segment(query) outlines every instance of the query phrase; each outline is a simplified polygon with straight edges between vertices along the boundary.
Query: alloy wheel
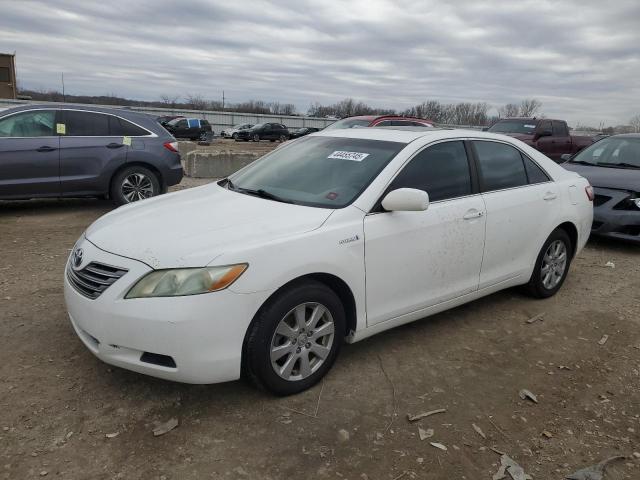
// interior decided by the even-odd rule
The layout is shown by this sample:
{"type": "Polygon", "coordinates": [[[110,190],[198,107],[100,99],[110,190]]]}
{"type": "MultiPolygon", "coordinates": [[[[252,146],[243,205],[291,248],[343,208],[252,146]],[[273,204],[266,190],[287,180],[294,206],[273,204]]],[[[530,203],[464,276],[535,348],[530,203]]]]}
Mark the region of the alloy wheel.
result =
{"type": "Polygon", "coordinates": [[[319,303],[308,302],[299,305],[288,312],[280,321],[271,340],[270,352],[271,364],[276,374],[287,381],[297,381],[305,379],[318,370],[329,356],[334,342],[335,330],[334,320],[328,308],[319,303]]]}
{"type": "Polygon", "coordinates": [[[567,266],[567,249],[565,243],[561,240],[555,240],[550,244],[545,253],[542,260],[541,271],[541,277],[543,285],[546,289],[550,290],[557,286],[562,279],[567,266]]]}
{"type": "Polygon", "coordinates": [[[128,203],[152,197],[154,193],[153,188],[153,184],[150,178],[141,173],[132,173],[123,179],[122,188],[122,194],[128,203]]]}

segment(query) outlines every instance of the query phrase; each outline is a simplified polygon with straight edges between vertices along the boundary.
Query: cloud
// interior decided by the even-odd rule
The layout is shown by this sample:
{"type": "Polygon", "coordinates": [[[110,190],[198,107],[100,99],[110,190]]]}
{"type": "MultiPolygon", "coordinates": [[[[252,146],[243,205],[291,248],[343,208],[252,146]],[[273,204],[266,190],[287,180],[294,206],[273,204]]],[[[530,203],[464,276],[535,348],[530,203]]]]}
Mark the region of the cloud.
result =
{"type": "Polygon", "coordinates": [[[326,0],[215,2],[200,0],[180,2],[161,0],[128,2],[121,0],[100,3],[63,0],[11,2],[3,4],[0,20],[0,45],[7,51],[16,50],[19,81],[26,88],[60,88],[60,72],[64,72],[67,92],[82,94],[111,94],[154,101],[164,94],[183,96],[193,92],[215,100],[221,97],[223,89],[229,102],[255,99],[295,103],[302,112],[314,101],[326,103],[350,97],[378,106],[402,109],[430,98],[445,101],[485,101],[495,106],[531,97],[542,100],[544,114],[575,122],[622,124],[639,111],[634,102],[640,95],[640,54],[637,50],[640,33],[637,24],[640,12],[639,2],[619,0],[605,7],[596,2],[527,0],[512,2],[462,0],[457,2],[393,0],[326,0]]]}

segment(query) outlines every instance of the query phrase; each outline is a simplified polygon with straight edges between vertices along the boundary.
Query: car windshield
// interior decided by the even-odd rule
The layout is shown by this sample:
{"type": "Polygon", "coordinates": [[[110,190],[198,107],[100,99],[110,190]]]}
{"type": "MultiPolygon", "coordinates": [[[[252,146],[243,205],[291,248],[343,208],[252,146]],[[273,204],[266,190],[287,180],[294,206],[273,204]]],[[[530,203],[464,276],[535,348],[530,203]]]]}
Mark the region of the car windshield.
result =
{"type": "Polygon", "coordinates": [[[489,132],[502,133],[530,134],[534,134],[536,127],[535,121],[525,120],[503,120],[505,121],[500,121],[488,129],[489,132]]]}
{"type": "Polygon", "coordinates": [[[570,160],[571,163],[584,163],[597,166],[631,168],[640,168],[640,137],[608,137],[600,140],[589,147],[583,150],[570,160]]]}
{"type": "Polygon", "coordinates": [[[275,150],[229,178],[233,182],[228,188],[246,193],[261,193],[263,197],[272,196],[279,200],[297,204],[327,208],[342,208],[354,201],[379,173],[406,144],[395,142],[348,138],[320,137],[311,137],[307,136],[275,150]]]}
{"type": "Polygon", "coordinates": [[[349,118],[340,120],[326,127],[325,130],[342,129],[368,127],[371,122],[370,120],[362,119],[358,119],[349,118]]]}

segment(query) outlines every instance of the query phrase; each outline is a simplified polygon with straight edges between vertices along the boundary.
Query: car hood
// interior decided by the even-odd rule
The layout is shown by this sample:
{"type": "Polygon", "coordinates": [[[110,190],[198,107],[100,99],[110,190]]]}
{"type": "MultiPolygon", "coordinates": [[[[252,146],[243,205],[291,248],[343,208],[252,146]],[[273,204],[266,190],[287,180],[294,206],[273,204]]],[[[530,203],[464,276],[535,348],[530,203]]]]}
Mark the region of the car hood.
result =
{"type": "Polygon", "coordinates": [[[587,179],[591,185],[595,187],[636,191],[640,191],[640,170],[632,169],[581,165],[574,163],[566,162],[560,165],[568,170],[576,172],[587,179]]]}
{"type": "Polygon", "coordinates": [[[311,231],[322,225],[334,210],[288,204],[234,192],[213,183],[208,185],[157,197],[121,207],[105,215],[92,224],[85,234],[86,238],[99,248],[108,252],[142,261],[154,269],[205,266],[224,253],[311,231]]]}

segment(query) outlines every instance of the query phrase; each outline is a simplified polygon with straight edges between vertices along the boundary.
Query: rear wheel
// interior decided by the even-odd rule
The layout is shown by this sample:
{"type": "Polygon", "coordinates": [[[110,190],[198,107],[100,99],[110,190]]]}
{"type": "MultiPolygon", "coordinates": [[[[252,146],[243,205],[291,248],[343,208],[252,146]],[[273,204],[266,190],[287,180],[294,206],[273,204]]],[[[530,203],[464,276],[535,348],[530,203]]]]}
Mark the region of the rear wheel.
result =
{"type": "Polygon", "coordinates": [[[238,135],[237,133],[233,133],[232,136],[233,139],[236,140],[238,139],[238,135]]]}
{"type": "Polygon", "coordinates": [[[258,142],[260,141],[260,137],[259,134],[254,134],[253,136],[253,140],[254,142],[258,142]]]}
{"type": "Polygon", "coordinates": [[[287,136],[285,135],[280,135],[279,140],[282,144],[283,143],[288,140],[287,136]]]}
{"type": "Polygon", "coordinates": [[[161,186],[157,175],[147,168],[140,166],[132,166],[124,169],[117,173],[112,180],[110,195],[112,200],[119,205],[130,203],[155,196],[161,193],[161,186]]]}
{"type": "Polygon", "coordinates": [[[562,286],[567,276],[573,254],[572,244],[568,234],[562,229],[558,228],[552,232],[544,244],[537,258],[533,273],[527,286],[529,293],[535,297],[540,298],[547,298],[553,296],[562,286]]]}
{"type": "Polygon", "coordinates": [[[328,372],[336,358],[342,343],[345,330],[345,318],[344,309],[337,295],[324,284],[312,280],[287,289],[270,301],[260,310],[250,328],[245,346],[244,357],[245,374],[256,384],[278,395],[288,395],[300,392],[309,388],[315,384],[328,372]]]}

